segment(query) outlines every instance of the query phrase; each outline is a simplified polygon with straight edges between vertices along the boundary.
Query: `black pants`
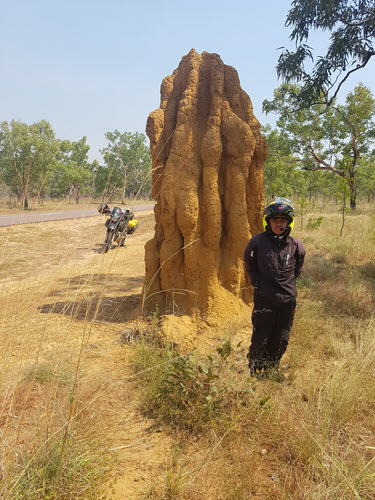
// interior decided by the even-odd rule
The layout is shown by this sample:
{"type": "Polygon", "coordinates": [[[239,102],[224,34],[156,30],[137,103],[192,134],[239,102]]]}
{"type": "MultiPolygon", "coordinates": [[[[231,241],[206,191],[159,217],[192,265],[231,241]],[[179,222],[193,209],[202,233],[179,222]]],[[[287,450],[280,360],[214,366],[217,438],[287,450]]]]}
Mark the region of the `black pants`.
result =
{"type": "Polygon", "coordinates": [[[275,304],[255,299],[254,304],[254,309],[252,314],[253,332],[250,346],[248,356],[250,371],[252,375],[256,374],[269,367],[277,367],[281,358],[285,352],[289,343],[290,331],[292,327],[296,305],[295,300],[280,304],[275,304]]]}

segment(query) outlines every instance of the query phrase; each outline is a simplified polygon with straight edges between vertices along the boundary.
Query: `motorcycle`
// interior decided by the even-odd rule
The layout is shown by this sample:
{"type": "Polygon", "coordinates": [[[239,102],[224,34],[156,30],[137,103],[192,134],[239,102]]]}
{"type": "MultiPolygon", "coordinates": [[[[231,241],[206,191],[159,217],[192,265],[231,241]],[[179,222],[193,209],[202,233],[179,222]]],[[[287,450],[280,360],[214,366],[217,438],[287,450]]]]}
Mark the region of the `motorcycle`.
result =
{"type": "Polygon", "coordinates": [[[137,222],[134,218],[134,214],[128,209],[122,209],[118,207],[115,207],[111,210],[107,204],[98,206],[98,211],[103,214],[107,215],[107,219],[104,225],[107,227],[104,250],[103,250],[105,254],[111,246],[113,241],[118,243],[118,246],[125,246],[125,240],[127,235],[134,233],[138,226],[137,222]]]}

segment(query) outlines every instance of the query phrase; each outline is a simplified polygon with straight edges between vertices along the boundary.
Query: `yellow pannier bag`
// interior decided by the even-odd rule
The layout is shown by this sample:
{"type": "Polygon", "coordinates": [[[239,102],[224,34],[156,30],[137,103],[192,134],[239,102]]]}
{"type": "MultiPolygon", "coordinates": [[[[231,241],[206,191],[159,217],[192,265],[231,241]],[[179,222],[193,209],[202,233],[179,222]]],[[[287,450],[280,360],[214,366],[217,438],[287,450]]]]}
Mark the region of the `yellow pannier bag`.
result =
{"type": "Polygon", "coordinates": [[[134,233],[134,232],[138,226],[138,224],[137,220],[133,219],[134,220],[129,221],[127,230],[127,234],[131,234],[134,233]]]}

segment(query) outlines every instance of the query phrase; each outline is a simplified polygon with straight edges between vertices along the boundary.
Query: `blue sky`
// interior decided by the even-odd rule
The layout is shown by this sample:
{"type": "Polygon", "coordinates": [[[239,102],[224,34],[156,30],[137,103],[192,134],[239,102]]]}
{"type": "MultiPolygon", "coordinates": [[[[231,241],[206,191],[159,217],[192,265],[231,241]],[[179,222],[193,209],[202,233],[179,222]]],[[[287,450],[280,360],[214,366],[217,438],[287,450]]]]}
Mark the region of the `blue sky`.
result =
{"type": "MultiPolygon", "coordinates": [[[[281,45],[293,48],[289,41],[289,30],[283,26],[291,3],[287,0],[248,1],[196,0],[185,1],[71,0],[0,0],[0,121],[15,119],[30,123],[44,118],[50,122],[58,138],[76,140],[85,135],[91,148],[90,159],[101,159],[99,151],[105,144],[104,132],[112,130],[144,132],[148,114],[159,106],[159,90],[162,79],[173,72],[183,56],[193,48],[200,53],[204,51],[218,53],[225,64],[235,67],[239,74],[242,87],[251,98],[256,116],[261,123],[274,125],[276,117],[262,115],[261,108],[263,99],[271,99],[273,91],[281,82],[277,81],[275,68],[281,45]]],[[[370,65],[349,81],[340,93],[343,97],[360,81],[375,91],[375,64],[370,65]]],[[[310,41],[317,55],[324,52],[326,37],[319,34],[310,41]]]]}

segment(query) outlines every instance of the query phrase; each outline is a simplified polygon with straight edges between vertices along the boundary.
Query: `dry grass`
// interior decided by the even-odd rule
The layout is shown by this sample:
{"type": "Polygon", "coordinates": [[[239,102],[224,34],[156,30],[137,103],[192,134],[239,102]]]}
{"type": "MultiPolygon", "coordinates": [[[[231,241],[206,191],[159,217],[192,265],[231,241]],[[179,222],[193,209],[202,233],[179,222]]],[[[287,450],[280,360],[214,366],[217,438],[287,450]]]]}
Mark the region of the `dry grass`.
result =
{"type": "MultiPolygon", "coordinates": [[[[161,489],[150,498],[209,499],[330,499],[375,498],[375,289],[374,285],[375,235],[373,218],[365,212],[347,217],[342,238],[340,234],[341,216],[316,212],[324,217],[321,226],[314,230],[295,231],[295,235],[304,241],[307,251],[306,265],[300,283],[300,298],[291,341],[285,359],[290,367],[283,380],[250,381],[246,374],[239,372],[236,362],[221,370],[216,384],[226,391],[221,416],[197,438],[186,438],[185,432],[176,438],[186,445],[166,472],[165,490],[161,489]],[[166,496],[170,484],[174,485],[173,495],[166,496]]],[[[246,361],[243,355],[240,361],[245,367],[246,361]]]]}
{"type": "MultiPolygon", "coordinates": [[[[70,211],[92,209],[96,209],[97,207],[102,201],[101,199],[88,197],[89,198],[81,198],[79,204],[76,204],[74,199],[70,204],[67,198],[59,199],[45,199],[45,200],[34,198],[29,198],[29,207],[26,213],[38,213],[64,211],[70,211]]],[[[4,199],[0,199],[0,215],[13,214],[20,214],[25,212],[21,203],[10,202],[4,199]]],[[[114,205],[122,206],[124,205],[133,207],[134,206],[148,204],[152,204],[153,201],[141,199],[129,199],[125,200],[125,204],[122,204],[120,199],[112,200],[109,206],[116,206],[114,205]]]]}
{"type": "MultiPolygon", "coordinates": [[[[114,345],[113,325],[120,327],[136,304],[142,283],[143,262],[135,259],[134,250],[139,247],[143,250],[144,239],[137,244],[137,234],[129,238],[128,249],[114,250],[105,255],[101,253],[105,230],[102,217],[93,219],[45,223],[34,226],[20,226],[1,229],[0,249],[2,272],[0,276],[0,342],[1,346],[0,369],[0,496],[5,499],[12,498],[98,498],[108,493],[107,481],[110,462],[114,462],[115,455],[107,450],[123,432],[118,432],[116,421],[122,413],[130,411],[117,391],[125,370],[113,363],[113,351],[122,353],[121,347],[114,345]],[[128,273],[124,272],[121,256],[130,258],[128,273]],[[128,283],[128,290],[123,294],[123,283],[128,283]],[[116,401],[116,412],[111,408],[116,401]]],[[[141,214],[138,218],[141,227],[146,233],[153,223],[152,217],[141,214]]]]}
{"type": "MultiPolygon", "coordinates": [[[[209,500],[273,499],[375,499],[375,268],[375,220],[364,210],[346,219],[343,237],[339,236],[341,224],[340,214],[316,208],[310,215],[324,217],[319,229],[294,231],[307,247],[306,265],[299,283],[299,302],[289,348],[282,363],[290,365],[284,376],[255,381],[247,373],[246,354],[251,332],[234,327],[213,333],[209,342],[198,347],[187,384],[194,380],[194,369],[202,377],[199,361],[208,366],[207,355],[215,359],[213,380],[221,399],[216,412],[207,419],[204,407],[211,392],[196,393],[182,402],[200,423],[191,427],[166,420],[166,405],[161,415],[155,406],[152,419],[142,411],[146,394],[149,412],[163,374],[159,371],[161,358],[171,377],[172,360],[178,354],[164,356],[153,318],[147,326],[129,320],[141,293],[143,270],[143,245],[154,229],[152,216],[141,216],[140,230],[125,249],[100,254],[104,233],[103,220],[68,221],[0,230],[1,294],[1,364],[0,449],[1,493],[4,498],[20,498],[19,493],[27,491],[28,498],[54,498],[98,498],[101,492],[91,490],[100,480],[109,498],[209,500]],[[232,350],[225,362],[217,361],[218,337],[231,340],[232,350]],[[34,478],[38,487],[33,493],[24,489],[24,480],[34,478]],[[110,466],[117,482],[112,493],[106,482],[110,466]],[[145,369],[149,376],[140,378],[145,369]]],[[[178,391],[165,400],[183,418],[178,391]]]]}

